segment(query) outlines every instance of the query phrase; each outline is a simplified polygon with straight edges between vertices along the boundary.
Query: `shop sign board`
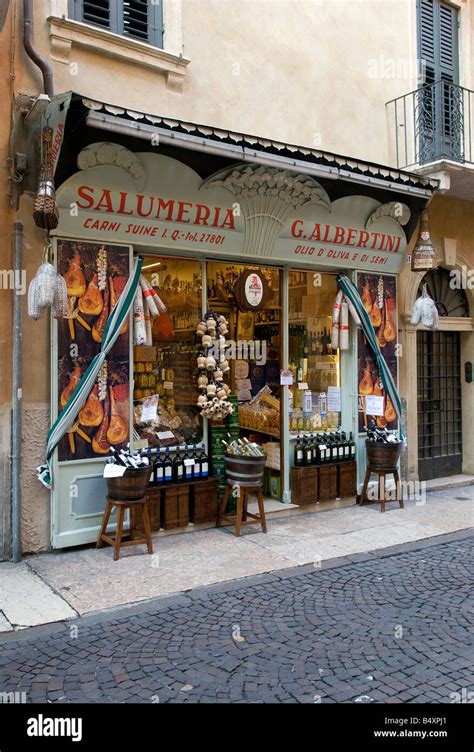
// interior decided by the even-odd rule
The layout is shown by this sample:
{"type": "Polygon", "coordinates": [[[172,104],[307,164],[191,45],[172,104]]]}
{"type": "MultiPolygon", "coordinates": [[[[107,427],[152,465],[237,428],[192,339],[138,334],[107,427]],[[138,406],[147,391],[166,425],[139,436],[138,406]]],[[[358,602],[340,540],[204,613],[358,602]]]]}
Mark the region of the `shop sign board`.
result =
{"type": "MultiPolygon", "coordinates": [[[[202,179],[195,171],[175,159],[148,152],[133,154],[134,170],[125,168],[124,147],[108,144],[108,151],[102,147],[102,163],[95,163],[90,151],[77,161],[84,167],[68,179],[57,191],[61,222],[55,234],[104,242],[132,244],[164,251],[193,252],[208,256],[233,257],[241,259],[249,252],[244,252],[245,233],[251,232],[249,221],[249,197],[241,200],[224,187],[202,179]]],[[[317,266],[397,273],[405,260],[406,238],[396,213],[383,210],[387,207],[371,197],[354,195],[338,199],[327,205],[305,203],[292,209],[291,216],[282,224],[278,237],[270,247],[262,248],[259,238],[265,235],[265,223],[274,224],[277,219],[268,209],[263,218],[262,235],[256,235],[252,248],[250,262],[255,263],[263,257],[265,261],[292,265],[317,266]]],[[[403,209],[400,213],[406,218],[408,208],[400,204],[403,209]]]]}

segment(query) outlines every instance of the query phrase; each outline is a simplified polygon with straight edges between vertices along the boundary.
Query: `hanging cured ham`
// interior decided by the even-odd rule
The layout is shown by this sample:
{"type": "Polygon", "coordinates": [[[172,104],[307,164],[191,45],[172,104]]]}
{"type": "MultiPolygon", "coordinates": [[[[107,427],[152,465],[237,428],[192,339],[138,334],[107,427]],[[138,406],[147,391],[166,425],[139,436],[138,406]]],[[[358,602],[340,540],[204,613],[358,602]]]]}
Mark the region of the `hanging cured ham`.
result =
{"type": "Polygon", "coordinates": [[[396,330],[392,320],[391,315],[388,309],[388,305],[386,300],[385,305],[385,325],[383,335],[386,342],[391,342],[395,340],[396,336],[396,330]]]}
{"type": "Polygon", "coordinates": [[[90,281],[86,291],[79,300],[78,306],[80,311],[85,314],[98,316],[101,312],[103,307],[103,299],[102,294],[98,287],[98,275],[96,272],[90,281]]]}
{"type": "Polygon", "coordinates": [[[98,385],[96,384],[93,388],[83,408],[79,413],[79,423],[84,426],[89,427],[95,427],[101,424],[103,417],[103,409],[102,404],[99,400],[98,395],[98,385]]]}
{"type": "Polygon", "coordinates": [[[366,311],[370,314],[372,310],[372,301],[368,279],[364,284],[362,293],[361,298],[366,311]]]}
{"type": "Polygon", "coordinates": [[[92,330],[92,336],[94,340],[99,343],[102,341],[103,332],[108,319],[109,311],[109,293],[107,288],[105,288],[103,296],[103,307],[99,317],[94,323],[92,330]]]}
{"type": "Polygon", "coordinates": [[[110,420],[107,432],[107,440],[112,445],[116,445],[124,442],[128,436],[128,426],[125,420],[123,419],[118,411],[114,394],[113,387],[109,387],[110,403],[110,420]]]}
{"type": "Polygon", "coordinates": [[[369,318],[374,328],[377,329],[382,323],[382,318],[380,309],[378,303],[377,297],[376,297],[371,310],[369,318]]]}
{"type": "Polygon", "coordinates": [[[64,278],[67,288],[67,292],[70,297],[81,297],[86,292],[86,281],[81,266],[81,259],[80,255],[77,251],[71,260],[68,271],[64,274],[64,278]]]}
{"type": "Polygon", "coordinates": [[[387,422],[389,423],[395,420],[397,416],[393,405],[390,399],[387,397],[386,405],[384,413],[384,416],[387,422]]]}
{"type": "Polygon", "coordinates": [[[108,454],[110,450],[110,446],[107,439],[107,432],[109,424],[109,398],[106,396],[103,409],[103,418],[99,428],[98,429],[92,440],[92,449],[97,454],[108,454]]]}
{"type": "Polygon", "coordinates": [[[79,365],[76,365],[72,373],[71,374],[70,379],[67,385],[62,392],[60,398],[60,402],[61,408],[64,408],[78,384],[80,380],[81,376],[81,369],[79,365]]]}
{"type": "Polygon", "coordinates": [[[359,393],[366,396],[373,394],[374,386],[369,362],[367,361],[363,376],[359,384],[359,393]]]}
{"type": "Polygon", "coordinates": [[[378,377],[375,384],[373,391],[373,396],[383,396],[383,390],[381,381],[380,377],[378,377]]]}

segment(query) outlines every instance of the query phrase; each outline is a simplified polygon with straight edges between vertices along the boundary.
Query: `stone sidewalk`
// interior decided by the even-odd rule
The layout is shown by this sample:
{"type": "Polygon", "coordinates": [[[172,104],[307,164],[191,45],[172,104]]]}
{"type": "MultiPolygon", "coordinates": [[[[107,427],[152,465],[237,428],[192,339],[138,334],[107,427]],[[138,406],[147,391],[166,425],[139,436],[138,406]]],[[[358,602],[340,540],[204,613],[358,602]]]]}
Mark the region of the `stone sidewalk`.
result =
{"type": "Polygon", "coordinates": [[[424,503],[407,501],[403,510],[393,503],[387,505],[385,514],[380,513],[378,505],[350,506],[343,508],[317,511],[293,510],[298,513],[275,513],[268,518],[268,534],[262,534],[258,526],[245,528],[240,538],[234,536],[231,528],[201,530],[180,535],[157,535],[154,540],[154,555],[147,555],[143,546],[122,550],[120,560],[114,563],[110,546],[97,550],[93,547],[32,556],[19,565],[0,563],[0,632],[74,618],[81,615],[187,591],[195,588],[311,563],[316,568],[335,558],[355,557],[359,554],[426,539],[474,527],[474,485],[460,487],[427,493],[424,503]]]}

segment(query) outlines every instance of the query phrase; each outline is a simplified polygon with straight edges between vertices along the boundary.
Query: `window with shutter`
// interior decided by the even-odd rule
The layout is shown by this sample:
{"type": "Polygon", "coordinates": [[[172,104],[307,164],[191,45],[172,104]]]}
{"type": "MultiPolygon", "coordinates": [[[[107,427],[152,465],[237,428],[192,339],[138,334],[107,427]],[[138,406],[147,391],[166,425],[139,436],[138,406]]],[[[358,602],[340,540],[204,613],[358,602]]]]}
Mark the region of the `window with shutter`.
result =
{"type": "Polygon", "coordinates": [[[163,47],[163,25],[162,0],[69,0],[69,14],[73,19],[104,28],[114,33],[142,41],[157,47],[163,47]]]}
{"type": "Polygon", "coordinates": [[[460,158],[462,150],[462,96],[458,81],[458,10],[441,0],[418,0],[417,7],[419,55],[423,63],[424,69],[423,87],[418,91],[417,112],[419,142],[418,147],[419,162],[423,163],[442,157],[460,158]]]}

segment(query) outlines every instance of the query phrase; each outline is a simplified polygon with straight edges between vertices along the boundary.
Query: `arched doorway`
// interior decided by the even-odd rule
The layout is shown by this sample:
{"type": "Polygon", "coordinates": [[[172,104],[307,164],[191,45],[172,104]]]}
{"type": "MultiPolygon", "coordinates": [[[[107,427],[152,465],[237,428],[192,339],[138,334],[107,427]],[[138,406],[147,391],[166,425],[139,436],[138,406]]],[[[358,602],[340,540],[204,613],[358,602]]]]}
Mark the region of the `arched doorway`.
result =
{"type": "MultiPolygon", "coordinates": [[[[417,331],[417,395],[418,417],[418,464],[419,480],[425,480],[461,473],[463,463],[462,424],[461,337],[459,331],[440,329],[436,331],[421,330],[417,331]]],[[[466,293],[455,284],[456,278],[442,267],[425,274],[418,291],[420,296],[425,283],[429,294],[435,303],[440,317],[469,317],[469,305],[466,293]]]]}

